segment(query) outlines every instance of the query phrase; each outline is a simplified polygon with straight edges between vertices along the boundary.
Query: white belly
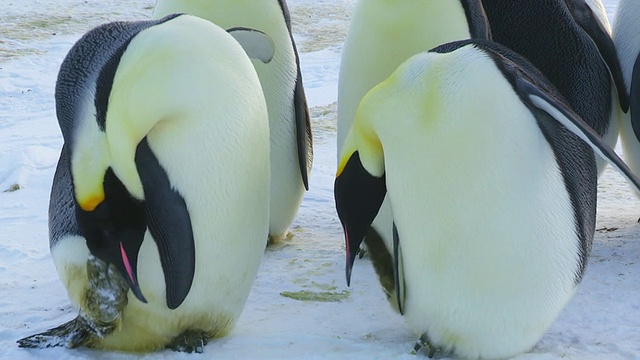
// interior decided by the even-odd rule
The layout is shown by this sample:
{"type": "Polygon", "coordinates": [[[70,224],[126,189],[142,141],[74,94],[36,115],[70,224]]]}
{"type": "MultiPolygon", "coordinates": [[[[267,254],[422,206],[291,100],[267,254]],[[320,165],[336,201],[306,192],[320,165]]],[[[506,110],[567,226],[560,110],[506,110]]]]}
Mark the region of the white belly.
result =
{"type": "Polygon", "coordinates": [[[542,336],[574,293],[579,260],[579,246],[571,203],[552,151],[528,111],[521,105],[520,112],[474,119],[452,110],[449,118],[433,124],[408,130],[412,135],[401,140],[406,149],[421,149],[420,153],[408,151],[384,151],[388,191],[401,242],[406,286],[405,318],[419,335],[425,332],[433,343],[452,347],[459,356],[496,358],[510,356],[530,349],[542,336]],[[409,177],[399,169],[415,169],[409,177]]]}

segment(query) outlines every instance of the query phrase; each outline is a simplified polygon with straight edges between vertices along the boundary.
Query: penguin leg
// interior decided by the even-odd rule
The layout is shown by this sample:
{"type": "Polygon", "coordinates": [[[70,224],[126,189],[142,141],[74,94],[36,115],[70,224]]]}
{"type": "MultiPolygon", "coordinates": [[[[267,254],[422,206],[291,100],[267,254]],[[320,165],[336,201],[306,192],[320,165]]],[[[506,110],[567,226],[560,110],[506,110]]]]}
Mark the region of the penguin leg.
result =
{"type": "Polygon", "coordinates": [[[20,348],[38,348],[61,347],[74,348],[82,346],[87,346],[96,340],[96,335],[92,332],[92,327],[88,325],[85,319],[79,316],[74,319],[62,325],[44,332],[26,337],[17,341],[20,348]]]}
{"type": "Polygon", "coordinates": [[[173,341],[168,344],[167,347],[175,351],[181,352],[192,353],[203,353],[204,349],[208,342],[209,336],[207,332],[199,330],[187,330],[180,335],[173,339],[173,341]]]}
{"type": "Polygon", "coordinates": [[[428,358],[432,358],[442,349],[440,349],[436,347],[431,344],[428,338],[427,333],[423,333],[419,339],[414,346],[412,353],[416,354],[423,349],[423,348],[428,349],[428,358]]]}

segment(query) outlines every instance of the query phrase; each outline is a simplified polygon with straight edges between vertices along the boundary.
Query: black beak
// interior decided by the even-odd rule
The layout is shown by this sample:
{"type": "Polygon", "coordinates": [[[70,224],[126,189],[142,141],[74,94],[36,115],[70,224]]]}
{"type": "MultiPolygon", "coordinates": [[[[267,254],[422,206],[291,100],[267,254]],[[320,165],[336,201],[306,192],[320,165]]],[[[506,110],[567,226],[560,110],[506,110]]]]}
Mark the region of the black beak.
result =
{"type": "Polygon", "coordinates": [[[346,274],[347,285],[350,285],[352,268],[359,248],[364,238],[366,233],[378,212],[386,194],[386,186],[384,173],[381,177],[373,176],[364,168],[360,160],[359,154],[357,151],[352,154],[341,173],[337,176],[334,185],[334,193],[336,208],[344,230],[346,246],[346,274]]]}
{"type": "Polygon", "coordinates": [[[351,242],[347,231],[346,230],[346,225],[343,225],[344,229],[345,229],[344,233],[346,245],[346,264],[345,271],[347,286],[350,286],[351,276],[353,266],[361,241],[356,244],[355,250],[352,251],[351,246],[351,242]]]}
{"type": "Polygon", "coordinates": [[[84,211],[77,205],[76,210],[76,217],[81,234],[86,238],[88,248],[93,255],[105,262],[115,265],[122,277],[126,280],[135,296],[142,302],[147,302],[141,291],[136,273],[138,253],[143,241],[147,227],[145,221],[145,212],[143,203],[133,198],[116,176],[110,167],[105,174],[104,183],[105,199],[92,211],[84,211]]]}

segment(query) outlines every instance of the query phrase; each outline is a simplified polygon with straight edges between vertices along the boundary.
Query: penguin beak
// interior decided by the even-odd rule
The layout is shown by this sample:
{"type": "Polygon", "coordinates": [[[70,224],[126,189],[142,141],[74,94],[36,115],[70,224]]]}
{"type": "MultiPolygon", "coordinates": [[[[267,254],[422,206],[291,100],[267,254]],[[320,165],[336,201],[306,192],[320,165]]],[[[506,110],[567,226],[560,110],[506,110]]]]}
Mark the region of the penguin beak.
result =
{"type": "Polygon", "coordinates": [[[136,273],[138,253],[143,242],[146,230],[145,211],[143,203],[133,198],[122,183],[116,176],[111,168],[108,168],[103,177],[103,181],[100,185],[100,191],[82,194],[90,195],[80,198],[89,200],[82,201],[77,197],[76,219],[80,232],[85,239],[87,246],[92,254],[106,263],[114,264],[123,278],[127,281],[133,294],[143,303],[147,302],[142,293],[136,273]]]}
{"type": "Polygon", "coordinates": [[[123,246],[122,241],[119,244],[122,262],[124,269],[120,270],[122,274],[127,274],[126,279],[129,284],[131,290],[138,300],[144,303],[148,303],[142,292],[140,288],[136,273],[123,246]]]}
{"type": "Polygon", "coordinates": [[[334,194],[337,212],[344,230],[346,246],[346,277],[347,285],[350,286],[351,274],[356,255],[368,229],[379,211],[386,193],[385,175],[378,177],[372,175],[363,167],[358,151],[355,151],[346,162],[344,166],[339,169],[334,184],[334,194]]]}

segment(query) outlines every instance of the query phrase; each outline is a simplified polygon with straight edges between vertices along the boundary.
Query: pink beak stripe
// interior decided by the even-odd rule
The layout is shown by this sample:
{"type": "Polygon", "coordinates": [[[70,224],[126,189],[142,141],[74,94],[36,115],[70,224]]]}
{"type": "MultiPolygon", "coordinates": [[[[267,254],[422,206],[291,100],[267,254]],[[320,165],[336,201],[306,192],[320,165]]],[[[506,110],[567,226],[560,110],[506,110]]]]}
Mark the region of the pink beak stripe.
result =
{"type": "Polygon", "coordinates": [[[349,257],[350,254],[350,245],[348,233],[347,234],[346,230],[344,231],[346,246],[346,250],[349,257]]]}
{"type": "Polygon", "coordinates": [[[126,253],[122,245],[122,243],[120,243],[120,249],[123,262],[132,284],[136,284],[136,282],[133,275],[133,271],[130,262],[126,253]]]}

